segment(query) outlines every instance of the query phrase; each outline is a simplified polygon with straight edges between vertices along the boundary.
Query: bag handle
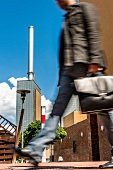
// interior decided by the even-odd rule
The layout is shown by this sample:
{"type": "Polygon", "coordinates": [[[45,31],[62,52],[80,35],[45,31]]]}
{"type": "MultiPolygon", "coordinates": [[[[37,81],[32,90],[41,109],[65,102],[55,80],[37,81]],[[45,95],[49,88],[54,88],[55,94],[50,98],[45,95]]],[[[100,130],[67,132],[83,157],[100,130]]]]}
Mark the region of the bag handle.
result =
{"type": "Polygon", "coordinates": [[[99,71],[95,73],[87,73],[86,77],[94,77],[99,76],[103,76],[103,73],[100,71],[99,71]]]}

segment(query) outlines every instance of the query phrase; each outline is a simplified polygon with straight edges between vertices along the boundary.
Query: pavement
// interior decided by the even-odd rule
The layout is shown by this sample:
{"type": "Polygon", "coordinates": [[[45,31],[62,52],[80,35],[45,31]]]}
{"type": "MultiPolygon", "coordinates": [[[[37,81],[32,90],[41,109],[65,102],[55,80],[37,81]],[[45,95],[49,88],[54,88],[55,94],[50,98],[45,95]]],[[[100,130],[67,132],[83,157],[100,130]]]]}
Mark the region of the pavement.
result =
{"type": "MultiPolygon", "coordinates": [[[[0,164],[0,170],[29,170],[27,169],[32,170],[36,170],[36,169],[40,170],[44,169],[45,170],[64,170],[68,169],[73,170],[85,170],[83,169],[87,170],[92,169],[90,170],[95,170],[99,169],[99,165],[101,165],[107,162],[103,161],[98,161],[96,162],[54,162],[44,163],[40,163],[37,168],[33,167],[33,165],[29,163],[25,163],[9,164],[0,164]]],[[[109,168],[109,170],[113,170],[113,168],[109,168]]]]}

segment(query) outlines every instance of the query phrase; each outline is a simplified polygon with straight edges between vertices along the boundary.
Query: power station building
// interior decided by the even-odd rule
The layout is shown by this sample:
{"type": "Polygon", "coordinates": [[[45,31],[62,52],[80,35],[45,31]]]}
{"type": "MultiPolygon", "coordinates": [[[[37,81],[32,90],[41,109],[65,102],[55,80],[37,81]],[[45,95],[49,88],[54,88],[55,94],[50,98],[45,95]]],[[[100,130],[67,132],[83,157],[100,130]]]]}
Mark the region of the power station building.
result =
{"type": "MultiPolygon", "coordinates": [[[[33,64],[34,54],[34,28],[35,27],[31,26],[29,28],[29,37],[28,58],[28,80],[23,80],[17,81],[17,91],[20,90],[28,90],[31,92],[27,94],[26,95],[24,103],[24,115],[23,119],[22,130],[25,130],[32,121],[37,120],[41,120],[41,90],[34,80],[33,64]]],[[[17,93],[16,100],[16,123],[18,126],[19,122],[21,113],[22,106],[22,103],[21,94],[17,93]]]]}
{"type": "MultiPolygon", "coordinates": [[[[17,90],[23,89],[26,90],[30,90],[30,93],[27,94],[25,98],[24,107],[24,111],[23,126],[23,130],[25,130],[30,123],[35,120],[41,120],[41,94],[40,89],[37,84],[36,84],[34,80],[22,80],[17,82],[17,90]]],[[[21,94],[17,93],[16,102],[17,103],[16,106],[16,123],[18,126],[20,118],[20,117],[22,106],[21,94]]]]}

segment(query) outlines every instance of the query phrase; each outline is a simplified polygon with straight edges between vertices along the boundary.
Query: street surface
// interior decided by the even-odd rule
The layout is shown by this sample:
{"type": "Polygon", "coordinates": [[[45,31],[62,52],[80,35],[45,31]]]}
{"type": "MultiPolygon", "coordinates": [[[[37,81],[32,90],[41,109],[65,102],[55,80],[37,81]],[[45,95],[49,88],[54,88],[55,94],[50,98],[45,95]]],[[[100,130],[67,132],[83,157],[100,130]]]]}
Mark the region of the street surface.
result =
{"type": "MultiPolygon", "coordinates": [[[[0,164],[0,170],[29,170],[27,169],[32,170],[36,170],[36,169],[40,170],[44,169],[45,170],[67,170],[65,169],[69,170],[67,169],[72,170],[85,170],[83,169],[87,170],[92,169],[90,170],[95,170],[100,169],[98,168],[100,164],[101,165],[105,163],[105,161],[98,161],[96,162],[56,162],[44,163],[40,163],[38,167],[36,168],[32,166],[33,165],[29,163],[25,163],[9,164],[0,164]]],[[[109,168],[109,170],[113,170],[113,168],[109,168]]]]}

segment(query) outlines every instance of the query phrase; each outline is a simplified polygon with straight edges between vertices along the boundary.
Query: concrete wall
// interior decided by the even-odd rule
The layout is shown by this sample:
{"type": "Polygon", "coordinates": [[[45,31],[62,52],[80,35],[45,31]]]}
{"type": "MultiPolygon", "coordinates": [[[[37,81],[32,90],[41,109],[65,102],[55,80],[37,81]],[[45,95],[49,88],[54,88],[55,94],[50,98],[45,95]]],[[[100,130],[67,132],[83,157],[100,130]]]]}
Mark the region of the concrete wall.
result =
{"type": "Polygon", "coordinates": [[[81,112],[77,111],[75,111],[71,113],[63,118],[63,120],[64,124],[63,122],[64,127],[68,127],[72,125],[87,119],[87,115],[85,114],[81,114],[81,112]]]}

